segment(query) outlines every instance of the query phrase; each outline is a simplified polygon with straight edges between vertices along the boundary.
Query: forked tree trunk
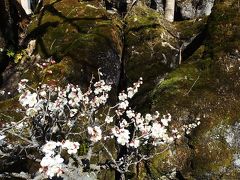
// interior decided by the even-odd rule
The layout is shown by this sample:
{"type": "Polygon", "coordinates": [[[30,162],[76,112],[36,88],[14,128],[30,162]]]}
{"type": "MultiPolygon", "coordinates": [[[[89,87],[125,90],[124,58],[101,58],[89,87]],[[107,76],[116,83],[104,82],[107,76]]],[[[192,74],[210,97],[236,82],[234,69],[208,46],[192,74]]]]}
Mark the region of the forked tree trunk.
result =
{"type": "Polygon", "coordinates": [[[166,20],[167,20],[171,22],[175,21],[174,20],[174,16],[175,6],[175,0],[166,0],[165,12],[165,16],[166,20]]]}

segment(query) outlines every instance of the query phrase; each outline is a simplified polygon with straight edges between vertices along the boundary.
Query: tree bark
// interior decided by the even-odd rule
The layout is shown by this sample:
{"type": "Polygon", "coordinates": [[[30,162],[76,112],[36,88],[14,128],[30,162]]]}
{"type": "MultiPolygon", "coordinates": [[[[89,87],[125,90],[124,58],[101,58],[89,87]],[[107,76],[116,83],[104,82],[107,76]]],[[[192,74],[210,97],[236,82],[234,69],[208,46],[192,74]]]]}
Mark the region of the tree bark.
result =
{"type": "Polygon", "coordinates": [[[18,47],[18,42],[19,38],[18,34],[20,29],[21,23],[24,19],[24,21],[28,18],[20,4],[19,4],[17,0],[0,0],[0,72],[2,72],[6,66],[8,62],[6,54],[6,51],[11,49],[12,50],[16,50],[18,47]]]}
{"type": "Polygon", "coordinates": [[[20,4],[15,0],[1,0],[0,3],[0,48],[13,48],[13,49],[18,46],[18,33],[20,25],[22,27],[23,27],[21,23],[22,23],[23,19],[25,22],[28,18],[28,17],[20,4]]]}
{"type": "Polygon", "coordinates": [[[166,0],[165,12],[165,16],[166,20],[170,21],[168,22],[173,22],[174,21],[174,17],[175,5],[175,0],[166,0]]]}
{"type": "Polygon", "coordinates": [[[21,0],[21,4],[26,13],[27,15],[28,13],[28,15],[32,13],[31,7],[31,3],[30,0],[21,0]]]}

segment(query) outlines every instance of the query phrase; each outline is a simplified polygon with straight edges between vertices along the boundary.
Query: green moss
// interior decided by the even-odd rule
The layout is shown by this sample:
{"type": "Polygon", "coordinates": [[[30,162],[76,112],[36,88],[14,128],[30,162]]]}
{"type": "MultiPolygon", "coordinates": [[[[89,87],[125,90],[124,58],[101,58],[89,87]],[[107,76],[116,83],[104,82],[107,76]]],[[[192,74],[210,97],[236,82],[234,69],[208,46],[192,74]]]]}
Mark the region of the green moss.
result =
{"type": "MultiPolygon", "coordinates": [[[[157,94],[163,92],[168,98],[170,94],[171,94],[175,96],[175,97],[180,96],[185,96],[194,91],[199,89],[203,90],[203,88],[206,88],[207,84],[211,83],[210,77],[207,76],[210,75],[211,67],[211,59],[205,59],[207,60],[196,61],[192,61],[182,65],[178,68],[172,72],[162,81],[161,81],[153,91],[152,95],[157,94]]],[[[155,99],[154,96],[153,99],[155,99]]]]}
{"type": "Polygon", "coordinates": [[[213,12],[209,19],[208,32],[210,37],[209,44],[210,49],[216,59],[223,54],[234,51],[234,49],[238,49],[240,45],[240,43],[238,40],[240,37],[240,20],[239,7],[238,9],[237,4],[238,3],[236,0],[231,2],[229,1],[223,0],[225,1],[218,1],[214,7],[213,12]]]}
{"type": "Polygon", "coordinates": [[[231,150],[229,150],[228,146],[221,142],[214,141],[212,142],[208,142],[208,145],[203,144],[199,146],[195,146],[195,154],[194,161],[195,159],[193,170],[196,175],[203,175],[208,173],[209,172],[216,172],[214,173],[219,174],[223,173],[220,171],[224,168],[227,168],[232,165],[232,155],[231,150]]]}
{"type": "Polygon", "coordinates": [[[18,101],[18,96],[15,97],[7,100],[1,101],[0,102],[0,114],[1,124],[7,123],[16,122],[22,119],[24,115],[22,113],[16,112],[16,109],[21,108],[21,107],[18,101]]]}
{"type": "Polygon", "coordinates": [[[202,177],[208,174],[212,174],[211,177],[217,177],[221,174],[226,174],[226,168],[228,173],[232,171],[233,167],[233,158],[236,151],[235,148],[229,147],[224,136],[230,132],[227,131],[228,127],[228,117],[225,122],[224,117],[219,117],[218,125],[215,122],[215,125],[210,127],[202,127],[198,129],[205,130],[201,132],[197,132],[197,133],[192,141],[192,145],[194,146],[194,156],[193,173],[195,177],[202,177]]]}
{"type": "Polygon", "coordinates": [[[140,5],[133,7],[133,10],[129,13],[131,13],[127,18],[126,20],[128,25],[127,30],[128,31],[132,31],[137,30],[141,28],[146,28],[158,26],[161,24],[163,17],[158,13],[152,9],[144,5],[140,5]]]}
{"type": "MultiPolygon", "coordinates": [[[[101,48],[98,44],[99,43],[103,45],[108,43],[115,45],[114,43],[119,43],[118,36],[120,32],[119,25],[121,29],[121,23],[117,16],[114,16],[107,13],[107,11],[102,8],[98,7],[93,3],[86,3],[69,0],[65,0],[52,4],[47,3],[44,10],[34,22],[30,25],[29,32],[29,38],[37,37],[37,43],[38,51],[41,55],[45,57],[54,56],[60,61],[64,56],[69,55],[74,59],[80,59],[78,55],[75,54],[76,50],[82,56],[86,56],[85,53],[88,49],[92,49],[101,48]],[[117,31],[114,35],[112,31],[117,31]],[[116,26],[112,23],[116,23],[116,26]]],[[[115,46],[120,50],[119,49],[119,45],[115,46]]],[[[92,54],[88,52],[87,54],[92,54]]]]}
{"type": "Polygon", "coordinates": [[[204,30],[207,23],[207,17],[204,18],[200,20],[195,20],[197,19],[192,20],[178,21],[174,22],[174,24],[176,28],[179,32],[180,33],[179,36],[181,39],[189,39],[195,36],[200,33],[204,30]]]}
{"type": "Polygon", "coordinates": [[[167,161],[170,157],[171,153],[168,149],[168,151],[166,151],[156,156],[151,160],[150,159],[149,167],[149,171],[151,172],[148,172],[152,179],[156,179],[160,177],[165,174],[164,173],[165,171],[169,171],[169,163],[168,165],[167,161]]]}
{"type": "Polygon", "coordinates": [[[72,84],[75,80],[74,78],[72,79],[76,74],[78,71],[77,72],[75,68],[76,68],[70,58],[64,58],[61,62],[51,66],[43,70],[42,75],[42,82],[47,83],[52,83],[56,85],[58,84],[65,85],[67,84],[65,83],[72,82],[72,84]],[[49,73],[50,72],[52,73],[49,73]]]}
{"type": "MultiPolygon", "coordinates": [[[[170,61],[164,59],[165,56],[167,59],[172,58],[172,53],[169,49],[169,47],[165,47],[161,44],[164,42],[169,42],[171,45],[176,46],[176,40],[168,34],[168,30],[174,32],[173,27],[162,19],[162,15],[161,15],[150,9],[144,5],[135,6],[126,20],[127,26],[125,34],[125,39],[126,53],[124,58],[126,63],[126,74],[129,81],[132,82],[136,81],[139,77],[143,77],[144,83],[141,89],[141,95],[145,96],[151,90],[155,83],[156,78],[158,78],[165,73],[170,71],[171,68],[170,61]],[[166,29],[165,24],[167,27],[166,29]]],[[[142,101],[145,98],[141,97],[142,101]]]]}
{"type": "MultiPolygon", "coordinates": [[[[219,93],[219,89],[223,86],[215,80],[223,75],[214,73],[216,67],[212,58],[205,57],[197,54],[192,56],[187,63],[183,64],[178,68],[172,72],[168,74],[166,78],[156,86],[156,87],[152,92],[152,109],[157,110],[164,113],[169,112],[176,119],[174,123],[180,124],[192,120],[196,117],[201,116],[201,125],[193,132],[189,143],[194,150],[192,160],[192,164],[193,170],[186,169],[183,173],[185,177],[202,178],[217,178],[223,173],[222,169],[227,168],[234,169],[232,166],[234,149],[229,148],[225,140],[221,138],[222,131],[220,131],[220,127],[233,124],[239,119],[239,115],[240,105],[239,100],[240,98],[238,93],[234,91],[229,83],[224,84],[225,87],[228,87],[228,91],[219,93]],[[215,139],[212,137],[219,137],[219,139],[215,139]],[[213,130],[218,128],[218,131],[213,130]]],[[[204,54],[202,50],[201,49],[200,54],[204,54]]]]}

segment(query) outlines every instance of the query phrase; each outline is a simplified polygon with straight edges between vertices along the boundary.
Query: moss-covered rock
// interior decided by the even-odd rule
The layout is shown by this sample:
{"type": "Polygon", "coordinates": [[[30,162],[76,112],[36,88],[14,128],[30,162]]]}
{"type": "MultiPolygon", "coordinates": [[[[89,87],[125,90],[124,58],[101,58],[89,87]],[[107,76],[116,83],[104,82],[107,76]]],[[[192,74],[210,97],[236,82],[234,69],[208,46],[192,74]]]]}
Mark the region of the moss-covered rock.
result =
{"type": "MultiPolygon", "coordinates": [[[[238,140],[234,137],[238,136],[238,130],[240,105],[239,86],[239,63],[237,59],[239,59],[239,35],[240,21],[238,20],[239,14],[236,6],[236,2],[224,0],[226,1],[217,1],[212,13],[208,21],[207,31],[208,37],[204,46],[201,46],[187,61],[178,68],[170,73],[164,80],[160,81],[151,94],[152,104],[152,110],[158,110],[164,113],[168,112],[173,115],[174,123],[181,124],[188,123],[200,116],[202,124],[194,130],[190,136],[187,136],[185,143],[191,150],[185,158],[176,156],[177,161],[185,161],[185,164],[177,165],[177,168],[184,177],[188,179],[237,179],[239,176],[239,155],[238,140]]],[[[181,149],[182,154],[188,149],[181,149]]],[[[177,150],[180,147],[176,146],[177,150]]]]}
{"type": "Polygon", "coordinates": [[[239,89],[239,84],[238,82],[240,77],[239,72],[239,68],[240,64],[239,60],[240,56],[240,40],[239,42],[240,34],[240,20],[239,9],[237,5],[237,1],[228,1],[217,1],[209,20],[208,31],[209,37],[208,46],[208,50],[209,54],[213,57],[216,68],[215,69],[215,73],[219,81],[222,85],[222,89],[231,88],[235,91],[239,89]],[[225,83],[229,86],[224,86],[225,83]],[[221,75],[221,77],[218,76],[221,75]]]}
{"type": "MultiPolygon", "coordinates": [[[[178,69],[169,74],[165,80],[161,82],[152,93],[153,102],[152,107],[153,110],[158,110],[164,113],[168,112],[174,116],[174,123],[181,124],[189,123],[199,117],[201,118],[201,124],[194,132],[185,143],[188,144],[188,148],[182,149],[181,147],[180,152],[186,154],[185,158],[176,156],[176,159],[181,159],[181,162],[190,163],[188,164],[176,164],[177,166],[186,177],[218,178],[222,173],[221,168],[229,169],[230,166],[234,171],[233,162],[233,158],[236,154],[235,150],[229,147],[224,139],[221,139],[222,133],[221,129],[226,130],[223,126],[230,126],[236,122],[238,122],[240,106],[238,94],[233,92],[232,90],[224,93],[219,93],[219,84],[215,82],[215,77],[211,73],[213,68],[211,59],[201,60],[184,64],[178,69]],[[188,152],[190,147],[191,153],[188,152]],[[219,137],[215,139],[214,137],[219,137]]],[[[179,146],[176,146],[178,151],[179,150],[179,146]]]]}
{"type": "Polygon", "coordinates": [[[106,75],[105,77],[111,82],[117,85],[119,80],[122,49],[121,30],[121,22],[118,17],[110,14],[104,9],[99,6],[97,2],[80,2],[73,0],[63,0],[54,2],[46,1],[43,9],[30,26],[27,39],[37,38],[37,51],[43,57],[52,57],[59,62],[63,59],[68,59],[75,67],[71,70],[74,71],[75,77],[70,79],[83,83],[82,79],[90,79],[92,74],[97,72],[98,67],[106,75]]]}
{"type": "Polygon", "coordinates": [[[125,50],[124,54],[125,68],[125,72],[128,82],[132,82],[136,81],[139,77],[143,77],[144,84],[141,88],[141,95],[140,101],[145,104],[147,96],[147,92],[152,89],[157,79],[161,79],[165,73],[175,68],[178,64],[178,54],[179,42],[176,34],[177,32],[173,25],[169,23],[164,19],[162,15],[151,9],[143,4],[139,4],[138,6],[134,7],[126,19],[125,40],[125,50]]]}

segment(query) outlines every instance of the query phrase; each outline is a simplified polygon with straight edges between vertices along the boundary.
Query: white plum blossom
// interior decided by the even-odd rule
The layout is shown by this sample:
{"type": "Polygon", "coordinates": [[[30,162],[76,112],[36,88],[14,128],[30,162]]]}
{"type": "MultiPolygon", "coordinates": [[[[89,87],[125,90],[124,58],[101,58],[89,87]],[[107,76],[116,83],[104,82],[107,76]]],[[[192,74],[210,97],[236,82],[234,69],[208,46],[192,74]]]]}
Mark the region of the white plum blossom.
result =
{"type": "Polygon", "coordinates": [[[59,142],[52,141],[48,141],[42,148],[42,150],[45,154],[52,155],[54,154],[54,149],[55,151],[56,147],[61,145],[61,143],[59,142]]]}
{"type": "Polygon", "coordinates": [[[48,155],[44,157],[43,158],[40,163],[40,164],[42,167],[41,169],[40,167],[40,172],[45,172],[46,175],[50,178],[54,177],[55,176],[60,176],[63,172],[62,168],[64,159],[58,154],[58,155],[51,157],[53,156],[48,156],[48,155]]]}
{"type": "Polygon", "coordinates": [[[63,143],[62,147],[66,149],[67,149],[68,154],[76,154],[78,149],[79,149],[79,143],[77,142],[72,142],[68,140],[67,140],[63,143]]]}
{"type": "Polygon", "coordinates": [[[47,167],[55,163],[53,158],[50,156],[46,156],[44,157],[43,157],[40,163],[41,166],[43,167],[47,167]]]}
{"type": "Polygon", "coordinates": [[[109,92],[111,90],[111,86],[110,85],[106,85],[104,81],[102,80],[99,81],[94,84],[95,89],[94,92],[96,95],[97,95],[104,92],[109,92]]]}
{"type": "Polygon", "coordinates": [[[102,129],[101,131],[100,127],[96,126],[95,127],[91,128],[93,127],[88,127],[88,132],[90,136],[90,140],[94,142],[100,141],[102,137],[102,129]]]}
{"type": "Polygon", "coordinates": [[[154,122],[151,128],[151,136],[154,138],[164,138],[162,137],[166,134],[167,130],[166,128],[157,122],[154,122]]]}
{"type": "Polygon", "coordinates": [[[114,127],[113,129],[112,127],[112,132],[115,137],[117,137],[117,141],[119,144],[124,146],[125,145],[129,142],[130,137],[130,133],[129,130],[123,128],[119,129],[118,127],[114,127]]]}
{"type": "Polygon", "coordinates": [[[33,117],[37,115],[38,111],[36,108],[28,108],[26,111],[26,115],[30,117],[33,117]]]}
{"type": "Polygon", "coordinates": [[[128,98],[132,98],[136,92],[133,91],[135,90],[131,87],[129,87],[128,89],[127,87],[127,91],[128,95],[127,93],[128,98]]]}
{"type": "Polygon", "coordinates": [[[64,159],[58,154],[56,148],[58,147],[62,147],[63,149],[67,149],[67,152],[70,154],[75,154],[79,148],[79,143],[77,142],[72,142],[68,140],[67,140],[62,143],[53,141],[48,141],[42,148],[42,152],[46,153],[45,154],[40,163],[40,164],[42,168],[39,169],[40,172],[44,172],[49,178],[52,178],[54,176],[60,176],[63,172],[64,163],[64,159]]]}
{"type": "Polygon", "coordinates": [[[103,87],[104,91],[108,92],[111,91],[112,88],[111,85],[106,85],[104,86],[103,87]]]}
{"type": "Polygon", "coordinates": [[[168,124],[171,120],[171,116],[169,113],[168,116],[166,116],[164,115],[162,119],[161,120],[161,121],[164,126],[168,126],[168,124]]]}
{"type": "Polygon", "coordinates": [[[147,114],[146,113],[145,118],[147,121],[148,122],[149,122],[153,119],[151,115],[152,114],[147,114]]]}
{"type": "Polygon", "coordinates": [[[128,143],[130,138],[130,132],[126,129],[120,129],[119,132],[120,132],[118,136],[117,137],[117,142],[122,145],[124,145],[128,143]]]}
{"type": "Polygon", "coordinates": [[[126,110],[129,104],[130,103],[126,100],[120,103],[119,104],[118,108],[121,109],[125,110],[125,108],[126,110]]]}
{"type": "MultiPolygon", "coordinates": [[[[193,128],[197,127],[200,123],[199,121],[182,127],[182,129],[176,128],[172,130],[170,125],[171,119],[171,115],[169,114],[161,118],[159,112],[142,114],[132,109],[129,104],[131,98],[137,93],[139,88],[142,83],[142,77],[132,86],[118,94],[118,101],[114,106],[110,107],[107,103],[112,86],[101,79],[93,84],[92,80],[86,92],[82,92],[81,88],[77,85],[69,84],[64,87],[53,85],[41,84],[36,90],[26,85],[28,80],[22,80],[19,84],[19,92],[21,93],[19,101],[25,111],[25,117],[28,121],[19,124],[23,130],[27,125],[34,130],[45,129],[48,133],[43,133],[39,132],[36,137],[34,132],[31,137],[36,139],[39,137],[43,139],[55,138],[54,133],[59,132],[63,134],[63,142],[56,142],[52,140],[46,142],[41,149],[44,155],[40,163],[41,167],[39,171],[51,178],[55,176],[67,175],[68,168],[72,168],[81,171],[83,158],[92,153],[87,153],[81,156],[77,153],[80,146],[79,142],[72,142],[70,138],[84,137],[88,137],[94,149],[95,144],[102,145],[107,153],[110,153],[100,139],[104,139],[104,144],[108,140],[116,140],[117,144],[130,148],[133,155],[125,157],[130,161],[116,161],[115,167],[129,167],[126,163],[131,162],[135,163],[137,159],[134,153],[139,153],[140,158],[146,155],[137,149],[150,143],[155,146],[165,144],[171,144],[177,139],[181,138],[184,133],[190,133],[193,128]],[[65,161],[61,156],[65,151],[72,156],[67,156],[65,161]],[[34,127],[28,122],[35,122],[34,127]],[[77,163],[71,163],[73,159],[77,163]]],[[[0,135],[0,146],[6,136],[0,135]]],[[[8,124],[13,125],[16,131],[18,124],[8,124]]],[[[124,172],[129,169],[123,169],[124,172]]]]}
{"type": "Polygon", "coordinates": [[[20,102],[22,106],[27,107],[25,106],[33,107],[37,102],[37,93],[32,93],[29,91],[27,91],[21,95],[19,99],[19,103],[20,102]]]}
{"type": "Polygon", "coordinates": [[[139,126],[138,126],[140,131],[144,137],[144,138],[148,139],[149,137],[149,136],[152,126],[148,125],[143,125],[143,124],[139,126]]]}
{"type": "Polygon", "coordinates": [[[136,139],[132,140],[129,144],[129,146],[136,148],[138,148],[140,145],[140,140],[136,139]]]}
{"type": "Polygon", "coordinates": [[[98,107],[103,104],[106,104],[108,98],[108,94],[104,94],[100,96],[95,96],[93,100],[91,102],[92,107],[98,107]]]}
{"type": "Polygon", "coordinates": [[[120,93],[118,97],[118,98],[120,101],[124,101],[128,98],[127,94],[123,93],[120,93]]]}
{"type": "Polygon", "coordinates": [[[135,115],[134,111],[130,110],[127,110],[126,113],[127,117],[131,119],[131,118],[135,117],[135,115]]]}
{"type": "Polygon", "coordinates": [[[106,116],[105,121],[105,122],[109,124],[109,123],[113,122],[113,117],[109,116],[106,116]]]}

